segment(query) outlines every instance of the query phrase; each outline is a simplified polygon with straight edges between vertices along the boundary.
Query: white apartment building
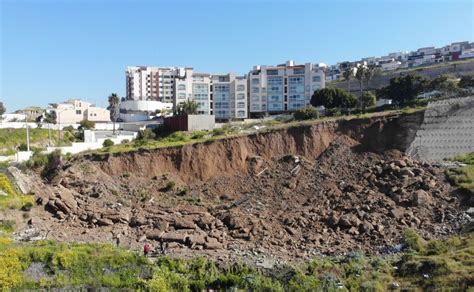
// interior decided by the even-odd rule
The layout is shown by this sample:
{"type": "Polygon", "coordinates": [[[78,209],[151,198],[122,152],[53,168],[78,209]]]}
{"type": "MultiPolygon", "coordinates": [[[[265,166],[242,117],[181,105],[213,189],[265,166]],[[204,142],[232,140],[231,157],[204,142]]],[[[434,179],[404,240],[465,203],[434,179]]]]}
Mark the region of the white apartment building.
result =
{"type": "Polygon", "coordinates": [[[174,67],[159,67],[137,66],[132,66],[127,68],[126,75],[126,96],[127,100],[153,100],[165,102],[173,102],[174,96],[174,84],[176,77],[183,77],[186,68],[174,67]]]}
{"type": "Polygon", "coordinates": [[[54,112],[56,119],[57,123],[66,124],[74,124],[79,123],[83,120],[87,120],[95,122],[110,122],[110,112],[106,109],[94,106],[90,103],[81,100],[75,99],[71,99],[63,103],[53,104],[46,110],[49,114],[54,112]]]}
{"type": "Polygon", "coordinates": [[[198,105],[198,114],[206,114],[213,115],[211,93],[211,78],[210,74],[206,73],[195,73],[192,68],[185,68],[183,75],[176,76],[174,83],[174,97],[173,101],[175,108],[187,100],[194,100],[198,105]]]}
{"type": "Polygon", "coordinates": [[[303,65],[295,65],[293,61],[288,61],[284,64],[273,66],[255,66],[248,76],[249,82],[249,112],[251,116],[256,116],[268,113],[279,113],[291,111],[309,106],[312,95],[314,91],[325,87],[325,73],[317,66],[310,63],[303,65]]]}
{"type": "Polygon", "coordinates": [[[244,119],[248,117],[247,92],[247,76],[236,76],[232,73],[221,75],[212,75],[212,90],[213,110],[216,120],[221,120],[244,119]]]}

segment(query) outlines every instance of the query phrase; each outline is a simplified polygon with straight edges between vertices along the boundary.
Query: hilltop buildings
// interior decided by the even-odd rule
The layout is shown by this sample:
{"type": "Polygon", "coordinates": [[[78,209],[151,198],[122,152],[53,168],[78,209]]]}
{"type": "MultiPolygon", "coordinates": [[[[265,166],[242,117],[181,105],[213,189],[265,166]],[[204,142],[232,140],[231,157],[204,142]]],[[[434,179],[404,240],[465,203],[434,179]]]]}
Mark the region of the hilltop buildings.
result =
{"type": "Polygon", "coordinates": [[[198,106],[198,114],[214,115],[216,120],[244,119],[253,116],[263,115],[269,113],[281,113],[291,111],[308,106],[313,92],[325,86],[325,79],[323,70],[316,65],[309,63],[302,65],[295,65],[293,61],[289,61],[284,64],[273,66],[256,66],[247,76],[237,76],[233,73],[221,74],[198,73],[189,67],[182,68],[172,67],[166,68],[167,78],[162,77],[168,83],[159,83],[164,68],[154,67],[129,67],[126,72],[127,84],[127,100],[155,100],[165,102],[171,99],[175,108],[187,100],[194,100],[198,106]]]}
{"type": "Polygon", "coordinates": [[[316,65],[309,63],[302,65],[295,65],[293,61],[287,61],[286,63],[275,66],[255,66],[248,76],[249,80],[249,111],[252,116],[261,115],[267,113],[281,113],[291,111],[310,106],[311,97],[315,90],[325,87],[325,81],[324,72],[316,65]]]}
{"type": "Polygon", "coordinates": [[[391,71],[399,69],[432,65],[432,64],[465,59],[474,58],[474,42],[462,41],[464,42],[456,42],[440,48],[430,47],[423,47],[411,52],[405,51],[390,53],[386,56],[378,57],[372,57],[362,58],[361,60],[350,62],[341,62],[326,68],[326,80],[330,81],[342,79],[342,72],[348,68],[346,67],[356,67],[360,64],[365,65],[372,65],[378,67],[382,71],[391,71]]]}

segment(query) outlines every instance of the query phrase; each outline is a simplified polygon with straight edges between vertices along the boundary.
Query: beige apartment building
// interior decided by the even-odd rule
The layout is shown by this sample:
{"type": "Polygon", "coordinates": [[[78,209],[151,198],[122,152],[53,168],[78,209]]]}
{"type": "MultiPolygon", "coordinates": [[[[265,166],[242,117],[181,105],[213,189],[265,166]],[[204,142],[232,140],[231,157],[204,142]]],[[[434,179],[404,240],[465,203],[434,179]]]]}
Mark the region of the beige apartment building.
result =
{"type": "Polygon", "coordinates": [[[325,76],[324,71],[316,65],[311,63],[307,63],[303,65],[297,65],[292,61],[287,61],[286,63],[274,66],[256,66],[250,72],[248,76],[249,82],[249,110],[251,116],[258,116],[269,113],[274,114],[294,111],[298,109],[310,106],[310,101],[314,91],[325,87],[325,76]]]}
{"type": "Polygon", "coordinates": [[[176,107],[188,100],[194,100],[198,106],[198,114],[206,114],[213,115],[213,108],[211,96],[211,75],[207,73],[197,73],[193,71],[193,68],[184,68],[184,74],[175,77],[174,88],[175,95],[173,102],[174,107],[176,107]]]}
{"type": "Polygon", "coordinates": [[[103,108],[97,107],[88,102],[76,99],[71,99],[63,103],[53,104],[47,109],[47,113],[54,113],[57,123],[66,124],[75,124],[79,123],[83,120],[87,120],[95,122],[110,122],[110,113],[107,109],[103,108]]]}
{"type": "Polygon", "coordinates": [[[167,67],[131,66],[127,68],[126,75],[126,100],[154,100],[164,102],[173,102],[174,96],[174,82],[177,77],[184,77],[185,70],[189,68],[167,67]]]}

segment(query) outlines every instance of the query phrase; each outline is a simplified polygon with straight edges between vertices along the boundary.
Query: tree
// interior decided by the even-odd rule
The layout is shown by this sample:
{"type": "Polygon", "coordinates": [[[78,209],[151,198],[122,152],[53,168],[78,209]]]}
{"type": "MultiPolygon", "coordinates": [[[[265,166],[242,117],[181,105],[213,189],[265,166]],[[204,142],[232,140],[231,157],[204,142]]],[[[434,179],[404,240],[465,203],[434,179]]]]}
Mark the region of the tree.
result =
{"type": "Polygon", "coordinates": [[[110,111],[110,117],[113,123],[113,134],[115,134],[115,126],[117,119],[118,115],[118,111],[120,100],[120,99],[116,93],[112,93],[108,98],[109,105],[107,109],[110,111]]]}
{"type": "Polygon", "coordinates": [[[310,107],[311,108],[303,108],[296,110],[293,114],[295,120],[303,120],[318,119],[319,117],[319,111],[315,109],[310,107]]]}
{"type": "Polygon", "coordinates": [[[389,85],[378,90],[377,96],[388,99],[392,99],[395,103],[403,105],[410,101],[414,100],[419,94],[425,92],[428,87],[429,83],[428,78],[417,75],[413,75],[410,74],[402,76],[396,77],[390,79],[390,83],[389,85]]]}
{"type": "Polygon", "coordinates": [[[370,107],[375,105],[376,103],[376,96],[372,93],[368,91],[366,92],[364,92],[359,98],[359,105],[362,110],[365,111],[367,107],[370,107]]]}
{"type": "Polygon", "coordinates": [[[360,92],[362,96],[363,86],[363,81],[365,77],[366,71],[366,67],[363,65],[361,65],[356,68],[356,71],[355,78],[359,81],[360,91],[360,92]]]}
{"type": "Polygon", "coordinates": [[[198,112],[198,104],[193,100],[188,99],[185,102],[178,106],[178,107],[177,111],[178,115],[183,115],[185,114],[190,115],[197,114],[198,112]]]}
{"type": "Polygon", "coordinates": [[[347,81],[347,85],[348,87],[347,92],[350,92],[350,81],[353,77],[354,76],[353,72],[353,68],[351,67],[347,68],[343,73],[343,76],[346,81],[347,81]]]}
{"type": "Polygon", "coordinates": [[[6,111],[6,109],[3,103],[4,102],[0,102],[0,119],[1,117],[6,111]]]}
{"type": "Polygon", "coordinates": [[[312,97],[310,102],[313,106],[317,107],[319,106],[323,106],[328,109],[337,108],[352,108],[357,104],[357,99],[354,95],[347,92],[343,90],[335,88],[323,88],[315,91],[312,97]]]}
{"type": "Polygon", "coordinates": [[[82,120],[80,123],[80,127],[83,129],[87,129],[87,130],[95,128],[95,122],[87,120],[82,120]]]}
{"type": "Polygon", "coordinates": [[[428,85],[429,90],[436,90],[442,92],[446,96],[451,95],[457,92],[458,91],[458,87],[454,80],[450,80],[446,75],[443,74],[439,75],[430,81],[429,86],[428,85]]]}
{"type": "Polygon", "coordinates": [[[374,77],[377,72],[377,67],[376,69],[375,65],[371,65],[367,66],[364,72],[364,77],[367,83],[366,82],[366,86],[367,90],[369,88],[369,84],[370,80],[374,77]]]}

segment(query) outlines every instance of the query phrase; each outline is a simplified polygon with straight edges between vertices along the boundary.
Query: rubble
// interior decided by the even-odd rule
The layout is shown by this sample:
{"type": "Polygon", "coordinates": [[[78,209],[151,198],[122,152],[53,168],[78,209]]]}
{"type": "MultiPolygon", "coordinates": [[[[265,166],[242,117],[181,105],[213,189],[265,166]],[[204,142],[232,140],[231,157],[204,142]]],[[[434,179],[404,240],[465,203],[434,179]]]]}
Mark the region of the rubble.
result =
{"type": "Polygon", "coordinates": [[[94,161],[78,161],[61,171],[62,180],[58,186],[42,185],[44,191],[38,208],[44,208],[48,213],[32,221],[32,226],[51,226],[53,237],[71,241],[84,240],[107,242],[113,240],[103,232],[121,233],[121,241],[139,250],[145,241],[155,243],[166,242],[169,249],[179,254],[201,252],[217,257],[227,253],[237,254],[237,250],[245,252],[257,247],[264,253],[284,258],[310,257],[312,253],[343,253],[360,249],[375,252],[384,252],[398,243],[405,228],[413,228],[426,238],[442,237],[458,232],[474,211],[461,211],[460,200],[446,180],[442,169],[427,163],[416,161],[395,150],[378,153],[358,150],[359,142],[343,135],[334,140],[316,160],[310,161],[301,156],[289,155],[272,159],[250,154],[245,160],[249,163],[249,172],[229,175],[225,173],[206,181],[197,180],[186,184],[177,177],[165,174],[150,179],[139,174],[127,176],[106,174],[94,161]],[[170,179],[176,182],[176,190],[162,191],[170,179]],[[87,166],[89,172],[81,171],[87,166]],[[186,193],[180,191],[185,185],[186,193]]]}

